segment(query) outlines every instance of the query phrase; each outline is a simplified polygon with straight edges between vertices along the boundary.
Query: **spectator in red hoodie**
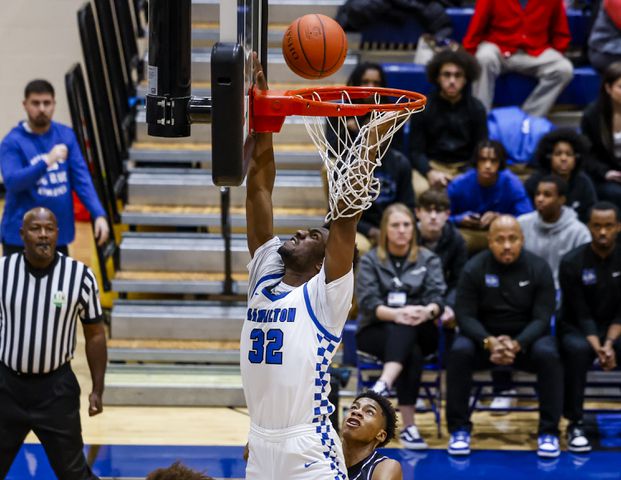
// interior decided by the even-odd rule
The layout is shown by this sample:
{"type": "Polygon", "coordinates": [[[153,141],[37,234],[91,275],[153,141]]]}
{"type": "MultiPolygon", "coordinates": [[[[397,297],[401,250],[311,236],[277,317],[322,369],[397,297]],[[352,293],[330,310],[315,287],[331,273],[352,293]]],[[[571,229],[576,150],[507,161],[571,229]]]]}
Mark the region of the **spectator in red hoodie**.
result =
{"type": "Polygon", "coordinates": [[[542,116],[547,114],[559,95],[572,78],[573,70],[571,63],[563,55],[570,42],[570,34],[563,0],[477,0],[473,17],[463,41],[465,49],[476,55],[482,69],[482,73],[478,81],[473,84],[473,94],[480,99],[488,111],[492,105],[496,77],[509,70],[536,77],[540,81],[521,107],[529,115],[542,116]]]}

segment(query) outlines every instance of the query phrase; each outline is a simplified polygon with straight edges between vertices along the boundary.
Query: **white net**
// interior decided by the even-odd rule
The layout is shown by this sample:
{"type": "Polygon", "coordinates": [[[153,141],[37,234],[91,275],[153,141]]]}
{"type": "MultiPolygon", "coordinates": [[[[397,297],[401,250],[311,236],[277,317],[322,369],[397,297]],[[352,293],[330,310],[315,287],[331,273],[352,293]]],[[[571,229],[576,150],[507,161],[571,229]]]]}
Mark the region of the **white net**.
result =
{"type": "MultiPolygon", "coordinates": [[[[405,109],[392,111],[372,110],[364,116],[344,117],[329,117],[327,123],[324,116],[303,116],[306,128],[321,156],[327,171],[329,198],[329,210],[326,216],[326,223],[341,217],[352,217],[369,208],[380,192],[380,184],[373,174],[375,168],[382,164],[382,160],[389,148],[394,135],[407,121],[412,114],[420,110],[405,109]]],[[[379,105],[383,98],[376,94],[365,103],[373,102],[379,105]]],[[[339,103],[353,103],[345,90],[339,103]]],[[[321,101],[320,95],[315,91],[312,99],[321,101]]],[[[404,98],[395,103],[410,101],[404,98]]]]}

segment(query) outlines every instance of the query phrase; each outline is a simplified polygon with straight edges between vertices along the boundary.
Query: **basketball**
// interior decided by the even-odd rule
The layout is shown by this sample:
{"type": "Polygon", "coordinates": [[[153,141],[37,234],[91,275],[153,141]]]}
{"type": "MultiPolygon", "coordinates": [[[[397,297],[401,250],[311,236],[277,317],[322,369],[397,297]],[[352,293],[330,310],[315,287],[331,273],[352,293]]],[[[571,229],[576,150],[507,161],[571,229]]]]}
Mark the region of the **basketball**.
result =
{"type": "Polygon", "coordinates": [[[298,75],[307,79],[319,79],[324,78],[334,73],[343,65],[347,52],[347,37],[340,25],[333,19],[321,14],[309,14],[298,18],[291,23],[284,34],[282,48],[284,57],[289,68],[298,75]]]}

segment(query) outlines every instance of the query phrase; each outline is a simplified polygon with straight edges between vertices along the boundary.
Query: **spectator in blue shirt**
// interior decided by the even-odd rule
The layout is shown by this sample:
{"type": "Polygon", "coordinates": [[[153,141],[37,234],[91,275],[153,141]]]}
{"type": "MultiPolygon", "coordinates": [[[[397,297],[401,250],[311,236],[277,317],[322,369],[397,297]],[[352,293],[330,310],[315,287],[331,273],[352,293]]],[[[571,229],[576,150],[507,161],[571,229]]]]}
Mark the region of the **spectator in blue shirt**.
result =
{"type": "Polygon", "coordinates": [[[525,189],[518,177],[506,169],[506,153],[503,146],[499,142],[491,140],[484,140],[477,145],[474,168],[455,178],[449,185],[447,191],[449,196],[451,213],[450,220],[459,227],[471,253],[479,251],[486,248],[487,242],[486,233],[493,220],[502,214],[517,216],[533,211],[533,207],[525,189]]]}
{"type": "Polygon", "coordinates": [[[55,108],[54,87],[45,80],[33,80],[26,86],[23,104],[28,118],[13,128],[0,144],[0,166],[6,189],[6,199],[1,226],[1,235],[4,255],[21,251],[24,247],[19,231],[24,213],[35,207],[44,207],[52,211],[57,218],[59,227],[57,249],[66,254],[68,244],[74,240],[75,235],[74,212],[72,191],[75,191],[94,219],[94,232],[97,243],[101,245],[108,240],[109,230],[105,212],[95,191],[89,171],[72,129],[52,120],[55,108]]]}

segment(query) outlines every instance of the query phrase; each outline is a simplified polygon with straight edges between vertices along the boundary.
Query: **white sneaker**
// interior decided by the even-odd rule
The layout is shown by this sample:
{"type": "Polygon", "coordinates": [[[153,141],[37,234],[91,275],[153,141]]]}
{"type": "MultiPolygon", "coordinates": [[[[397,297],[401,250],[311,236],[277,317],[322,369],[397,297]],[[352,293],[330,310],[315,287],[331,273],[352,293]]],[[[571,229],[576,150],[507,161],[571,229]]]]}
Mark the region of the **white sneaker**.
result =
{"type": "Polygon", "coordinates": [[[383,381],[379,380],[377,380],[371,389],[369,389],[380,395],[384,397],[389,397],[390,395],[390,389],[389,391],[387,384],[383,381]]]}
{"type": "MultiPolygon", "coordinates": [[[[489,407],[492,411],[491,414],[497,416],[505,415],[509,413],[509,409],[515,407],[517,403],[517,399],[514,397],[498,396],[494,397],[489,407]]],[[[502,395],[513,394],[518,393],[514,390],[508,390],[500,392],[502,395]]]]}
{"type": "Polygon", "coordinates": [[[422,398],[418,398],[416,402],[415,409],[417,411],[427,410],[427,405],[424,399],[422,398]]]}
{"type": "Polygon", "coordinates": [[[428,446],[424,440],[420,435],[419,431],[415,425],[411,425],[402,431],[399,436],[400,442],[404,448],[412,450],[424,450],[428,449],[428,446]]]}

